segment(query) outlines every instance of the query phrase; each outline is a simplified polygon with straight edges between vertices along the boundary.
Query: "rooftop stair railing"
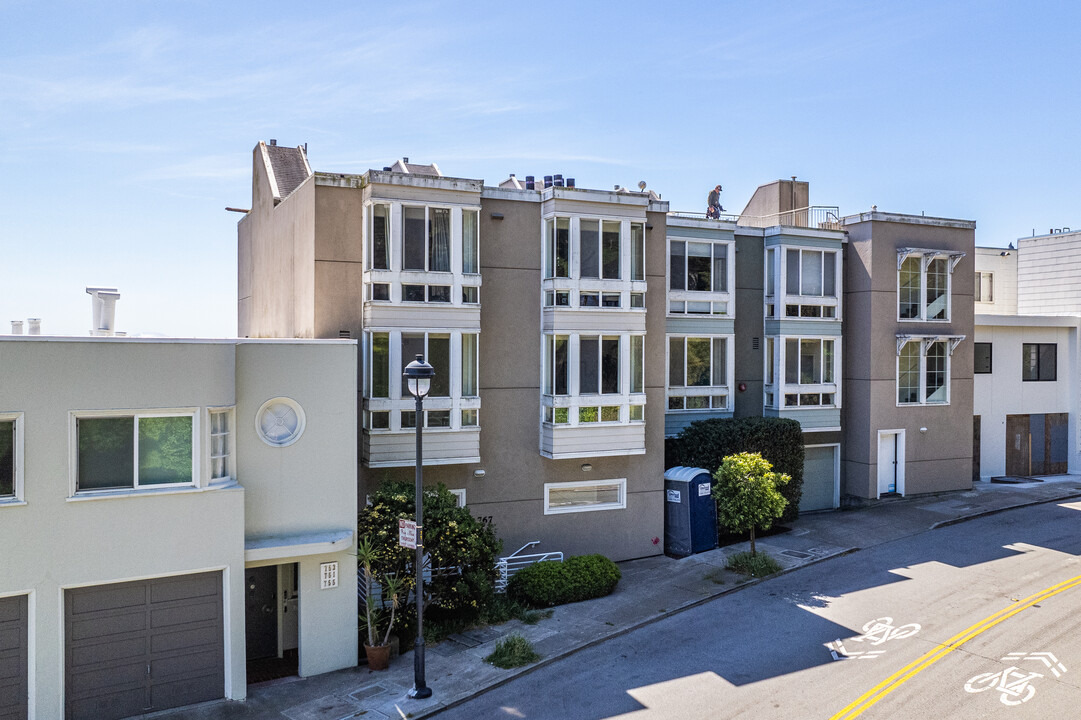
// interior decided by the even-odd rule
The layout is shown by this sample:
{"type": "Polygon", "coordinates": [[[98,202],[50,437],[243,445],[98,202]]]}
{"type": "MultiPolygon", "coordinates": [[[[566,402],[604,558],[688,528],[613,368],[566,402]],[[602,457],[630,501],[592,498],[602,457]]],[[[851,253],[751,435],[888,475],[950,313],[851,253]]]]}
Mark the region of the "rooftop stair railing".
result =
{"type": "MultiPolygon", "coordinates": [[[[838,206],[809,206],[762,216],[723,214],[716,220],[726,222],[732,222],[745,227],[765,228],[779,226],[829,230],[843,230],[838,206]]],[[[672,217],[705,220],[714,218],[707,218],[705,213],[671,212],[672,217]]]]}

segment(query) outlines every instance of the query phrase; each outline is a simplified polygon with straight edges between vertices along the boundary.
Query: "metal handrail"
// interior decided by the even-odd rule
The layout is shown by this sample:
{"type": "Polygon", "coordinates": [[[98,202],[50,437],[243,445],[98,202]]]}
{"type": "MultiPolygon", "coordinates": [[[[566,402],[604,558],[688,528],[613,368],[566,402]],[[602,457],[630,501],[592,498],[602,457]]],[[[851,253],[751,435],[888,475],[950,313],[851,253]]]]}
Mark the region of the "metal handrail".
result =
{"type": "MultiPolygon", "coordinates": [[[[739,226],[761,228],[781,226],[828,230],[839,230],[843,229],[838,206],[808,206],[806,207],[760,216],[724,214],[717,218],[717,222],[736,222],[739,226]]],[[[678,218],[699,219],[706,219],[706,213],[670,212],[670,216],[678,218]]]]}

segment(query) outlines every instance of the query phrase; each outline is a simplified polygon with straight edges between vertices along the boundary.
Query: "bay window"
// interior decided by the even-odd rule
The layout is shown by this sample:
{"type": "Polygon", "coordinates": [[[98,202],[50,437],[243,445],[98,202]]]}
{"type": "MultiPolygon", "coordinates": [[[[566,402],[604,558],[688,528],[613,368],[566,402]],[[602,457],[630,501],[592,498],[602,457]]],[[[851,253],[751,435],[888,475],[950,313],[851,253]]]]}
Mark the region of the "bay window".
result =
{"type": "Polygon", "coordinates": [[[668,341],[668,411],[697,410],[729,410],[728,337],[699,337],[669,336],[668,341]]]}
{"type": "Polygon", "coordinates": [[[819,337],[790,337],[766,338],[764,350],[765,363],[764,382],[765,406],[770,408],[829,407],[839,407],[839,359],[838,355],[839,339],[819,337]]]}
{"type": "Polygon", "coordinates": [[[730,265],[729,260],[733,244],[729,241],[696,241],[671,238],[669,242],[669,294],[668,313],[673,314],[729,314],[730,265]]]}
{"type": "Polygon", "coordinates": [[[964,336],[897,336],[897,401],[899,405],[950,404],[949,386],[950,360],[954,349],[964,336]]]}
{"type": "Polygon", "coordinates": [[[572,333],[566,334],[544,334],[541,390],[542,390],[543,422],[551,424],[574,424],[604,422],[632,422],[644,420],[641,406],[645,403],[644,372],[644,336],[639,334],[613,334],[599,335],[572,333]]]}
{"type": "Polygon", "coordinates": [[[775,308],[781,301],[774,296],[777,287],[784,287],[784,316],[791,318],[836,318],[839,294],[837,283],[839,256],[838,251],[787,247],[783,248],[769,248],[766,252],[766,317],[776,317],[775,308]],[[783,250],[783,278],[778,278],[778,260],[783,250]]]}

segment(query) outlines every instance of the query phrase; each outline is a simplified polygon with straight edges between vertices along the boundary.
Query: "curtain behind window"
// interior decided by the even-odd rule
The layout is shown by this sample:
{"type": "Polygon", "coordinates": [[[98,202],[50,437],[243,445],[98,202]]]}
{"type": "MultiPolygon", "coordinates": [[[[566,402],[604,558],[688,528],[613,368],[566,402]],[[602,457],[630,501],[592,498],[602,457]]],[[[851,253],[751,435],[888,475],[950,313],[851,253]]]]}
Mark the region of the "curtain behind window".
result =
{"type": "Polygon", "coordinates": [[[446,208],[432,208],[430,220],[429,255],[429,271],[450,272],[450,251],[449,247],[450,235],[450,210],[446,208]]]}

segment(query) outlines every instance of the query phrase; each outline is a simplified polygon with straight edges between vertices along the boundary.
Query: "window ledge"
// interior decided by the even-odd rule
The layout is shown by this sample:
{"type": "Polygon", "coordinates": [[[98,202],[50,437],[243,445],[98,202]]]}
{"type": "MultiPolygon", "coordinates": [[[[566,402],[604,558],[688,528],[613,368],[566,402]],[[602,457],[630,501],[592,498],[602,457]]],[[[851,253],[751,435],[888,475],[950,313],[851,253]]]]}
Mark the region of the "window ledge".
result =
{"type": "Polygon", "coordinates": [[[66,502],[83,502],[108,499],[181,494],[201,493],[211,491],[241,489],[240,483],[234,481],[229,481],[200,488],[188,486],[184,487],[128,489],[88,491],[81,491],[66,498],[66,502]]]}
{"type": "Polygon", "coordinates": [[[8,498],[6,499],[0,499],[0,508],[9,507],[23,506],[27,505],[26,501],[21,499],[15,498],[8,498]]]}

